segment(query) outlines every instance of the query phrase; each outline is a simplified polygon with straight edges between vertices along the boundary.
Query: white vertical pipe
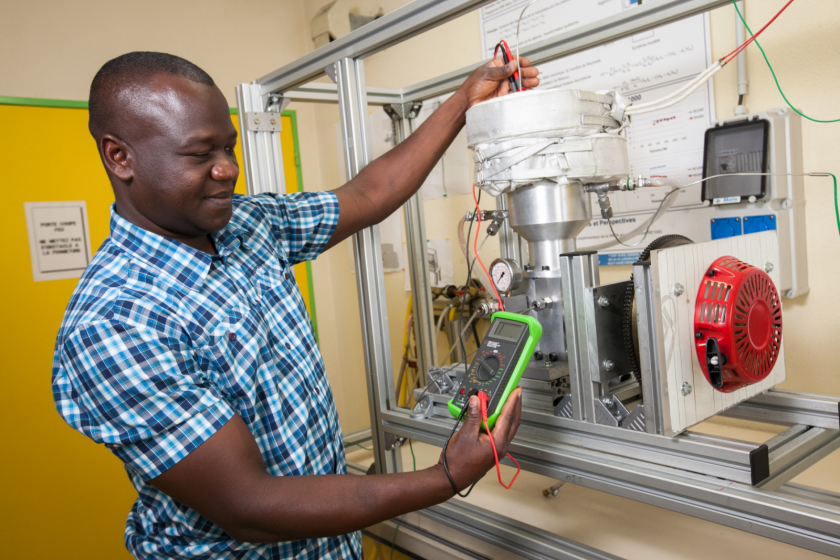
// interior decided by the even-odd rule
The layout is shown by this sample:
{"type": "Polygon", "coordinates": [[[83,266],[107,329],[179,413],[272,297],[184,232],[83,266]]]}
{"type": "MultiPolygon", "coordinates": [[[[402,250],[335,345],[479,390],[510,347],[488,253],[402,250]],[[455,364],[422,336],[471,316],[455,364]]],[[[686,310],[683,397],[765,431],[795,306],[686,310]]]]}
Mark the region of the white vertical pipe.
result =
{"type": "MultiPolygon", "coordinates": [[[[746,48],[736,56],[738,84],[738,90],[739,100],[748,93],[748,82],[746,62],[746,48]]],[[[746,31],[743,23],[735,12],[736,28],[736,44],[741,46],[746,40],[746,31]]],[[[747,113],[747,108],[743,103],[739,102],[736,106],[734,112],[735,115],[742,115],[747,113]]],[[[743,0],[739,0],[736,4],[743,17],[745,18],[745,9],[743,0]]]]}

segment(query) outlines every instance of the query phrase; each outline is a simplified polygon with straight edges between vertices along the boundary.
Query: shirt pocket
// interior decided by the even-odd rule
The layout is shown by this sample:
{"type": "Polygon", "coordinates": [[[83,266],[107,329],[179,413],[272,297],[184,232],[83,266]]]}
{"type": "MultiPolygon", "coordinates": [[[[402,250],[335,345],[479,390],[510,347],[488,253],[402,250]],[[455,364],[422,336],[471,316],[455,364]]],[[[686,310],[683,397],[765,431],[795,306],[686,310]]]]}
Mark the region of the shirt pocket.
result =
{"type": "Polygon", "coordinates": [[[266,361],[264,354],[267,350],[265,333],[261,324],[248,316],[237,321],[223,321],[209,329],[211,333],[207,344],[197,349],[198,364],[202,372],[199,376],[199,381],[216,390],[226,400],[230,402],[243,418],[250,424],[254,417],[254,404],[258,387],[260,370],[266,361]]]}
{"type": "Polygon", "coordinates": [[[255,286],[258,299],[261,305],[271,308],[288,305],[290,298],[294,298],[297,294],[295,280],[291,268],[283,257],[273,255],[255,272],[255,286]]]}

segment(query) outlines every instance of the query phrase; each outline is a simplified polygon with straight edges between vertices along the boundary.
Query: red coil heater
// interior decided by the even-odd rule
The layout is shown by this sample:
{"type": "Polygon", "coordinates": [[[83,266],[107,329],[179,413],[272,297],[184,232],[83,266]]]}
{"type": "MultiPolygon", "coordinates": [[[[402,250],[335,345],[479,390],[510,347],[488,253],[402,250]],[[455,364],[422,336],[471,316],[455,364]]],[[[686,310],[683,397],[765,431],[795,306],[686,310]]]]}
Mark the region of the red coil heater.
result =
{"type": "Polygon", "coordinates": [[[764,271],[727,255],[714,262],[701,282],[696,301],[694,325],[696,353],[704,374],[711,385],[719,391],[728,393],[762,380],[770,374],[778,357],[782,334],[782,315],[779,295],[771,279],[764,271]]]}

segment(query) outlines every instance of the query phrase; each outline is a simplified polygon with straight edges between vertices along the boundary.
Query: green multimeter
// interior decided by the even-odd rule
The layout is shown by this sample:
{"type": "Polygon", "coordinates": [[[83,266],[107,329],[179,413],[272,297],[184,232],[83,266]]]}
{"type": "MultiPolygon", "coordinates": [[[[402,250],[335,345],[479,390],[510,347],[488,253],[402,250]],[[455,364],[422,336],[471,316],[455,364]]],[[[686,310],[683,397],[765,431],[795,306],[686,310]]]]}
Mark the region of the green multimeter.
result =
{"type": "Polygon", "coordinates": [[[534,317],[505,312],[497,312],[491,316],[491,326],[478,349],[475,357],[456,391],[455,397],[448,402],[449,411],[455,418],[459,418],[473,390],[482,391],[489,397],[488,408],[488,426],[491,430],[511,392],[516,388],[542,334],[542,327],[534,317]]]}

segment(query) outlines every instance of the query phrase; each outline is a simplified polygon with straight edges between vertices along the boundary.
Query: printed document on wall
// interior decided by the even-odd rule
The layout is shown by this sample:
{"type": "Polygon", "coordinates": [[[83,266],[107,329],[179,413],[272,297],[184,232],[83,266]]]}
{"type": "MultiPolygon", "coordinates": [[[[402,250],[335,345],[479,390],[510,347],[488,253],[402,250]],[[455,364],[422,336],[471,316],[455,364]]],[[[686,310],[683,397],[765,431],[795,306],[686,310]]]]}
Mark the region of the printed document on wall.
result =
{"type": "MultiPolygon", "coordinates": [[[[637,104],[654,101],[680,88],[712,64],[708,16],[704,13],[541,65],[541,88],[616,90],[637,104]]],[[[682,102],[669,108],[636,116],[626,131],[632,176],[672,178],[685,186],[702,178],[704,132],[714,119],[713,85],[710,81],[682,102]]],[[[530,7],[522,19],[520,33],[521,47],[599,20],[626,10],[639,9],[635,1],[545,0],[530,7]]],[[[702,206],[699,184],[679,192],[669,212],[653,226],[645,244],[661,234],[682,234],[697,242],[710,240],[710,219],[715,210],[702,206]]],[[[505,39],[515,51],[517,19],[528,0],[512,0],[505,2],[496,2],[481,10],[480,20],[483,52],[490,58],[499,39],[505,39]]],[[[613,223],[619,236],[636,228],[650,219],[669,188],[643,190],[633,193],[613,193],[610,198],[615,214],[613,223]]],[[[607,223],[599,219],[596,200],[593,194],[593,220],[577,239],[581,249],[613,239],[607,223]]],[[[635,248],[615,247],[600,251],[601,264],[622,264],[634,262],[644,246],[635,248]]],[[[642,238],[638,236],[626,242],[633,244],[642,238]]]]}

